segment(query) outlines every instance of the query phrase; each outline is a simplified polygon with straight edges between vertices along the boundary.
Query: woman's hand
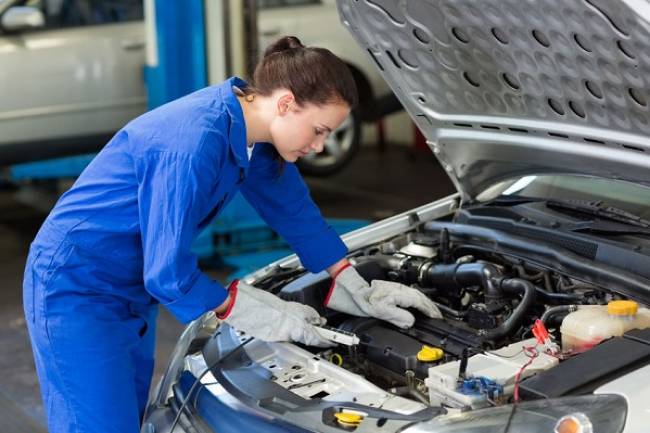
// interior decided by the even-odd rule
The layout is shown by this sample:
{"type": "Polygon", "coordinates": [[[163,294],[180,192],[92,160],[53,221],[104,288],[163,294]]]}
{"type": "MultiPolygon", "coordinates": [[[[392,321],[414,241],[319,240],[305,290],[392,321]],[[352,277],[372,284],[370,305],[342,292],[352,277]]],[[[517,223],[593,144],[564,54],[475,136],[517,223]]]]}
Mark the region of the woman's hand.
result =
{"type": "Polygon", "coordinates": [[[327,347],[334,345],[319,335],[314,325],[325,325],[325,320],[311,307],[300,303],[285,301],[270,293],[256,288],[240,281],[235,281],[229,288],[229,298],[215,310],[217,317],[223,320],[236,329],[244,332],[256,338],[267,341],[293,341],[313,346],[327,347]]]}
{"type": "Polygon", "coordinates": [[[442,314],[434,302],[421,292],[410,287],[394,282],[375,280],[368,284],[349,263],[338,269],[338,274],[333,274],[333,280],[330,290],[324,302],[325,306],[334,310],[362,317],[373,317],[387,321],[401,328],[408,328],[414,325],[415,317],[405,308],[416,308],[428,317],[435,318],[441,318],[442,314]]]}

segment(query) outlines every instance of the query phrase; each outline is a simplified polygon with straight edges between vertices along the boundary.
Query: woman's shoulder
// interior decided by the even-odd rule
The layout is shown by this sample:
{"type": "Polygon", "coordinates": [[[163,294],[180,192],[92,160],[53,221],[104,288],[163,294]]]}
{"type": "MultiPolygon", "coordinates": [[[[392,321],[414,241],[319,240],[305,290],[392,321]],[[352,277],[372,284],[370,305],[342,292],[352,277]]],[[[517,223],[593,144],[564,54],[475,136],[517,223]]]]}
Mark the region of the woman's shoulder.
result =
{"type": "Polygon", "coordinates": [[[129,139],[135,146],[133,150],[137,152],[156,151],[178,152],[196,154],[203,152],[213,153],[216,157],[220,152],[218,147],[227,144],[222,138],[227,137],[230,119],[228,111],[221,97],[220,86],[210,86],[157,108],[135,119],[125,126],[124,130],[128,133],[129,139]],[[213,146],[205,146],[206,141],[210,141],[213,146]]]}

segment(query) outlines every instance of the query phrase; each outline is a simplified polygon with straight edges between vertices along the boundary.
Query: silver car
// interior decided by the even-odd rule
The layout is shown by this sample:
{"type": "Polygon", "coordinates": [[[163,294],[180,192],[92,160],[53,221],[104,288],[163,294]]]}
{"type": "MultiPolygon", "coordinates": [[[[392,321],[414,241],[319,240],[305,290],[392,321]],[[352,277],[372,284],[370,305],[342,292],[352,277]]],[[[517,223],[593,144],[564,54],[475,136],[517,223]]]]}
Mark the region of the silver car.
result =
{"type": "Polygon", "coordinates": [[[347,316],[321,306],[330,281],[326,273],[309,274],[294,255],[250,274],[245,281],[290,300],[313,305],[328,319],[328,334],[339,344],[326,350],[286,343],[269,343],[249,338],[208,314],[189,325],[178,342],[167,372],[150,399],[143,432],[196,431],[202,432],[259,431],[494,433],[643,433],[650,423],[650,189],[649,93],[650,61],[650,6],[646,1],[564,0],[526,1],[504,0],[338,0],[341,19],[369,55],[427,139],[430,147],[458,189],[458,193],[344,236],[350,259],[365,279],[389,279],[421,290],[439,305],[443,319],[417,317],[414,327],[402,331],[380,320],[347,316]]]}
{"type": "Polygon", "coordinates": [[[57,0],[1,0],[0,5],[0,132],[0,164],[98,150],[127,122],[145,111],[146,103],[143,75],[144,55],[143,2],[125,0],[108,2],[57,0]]]}

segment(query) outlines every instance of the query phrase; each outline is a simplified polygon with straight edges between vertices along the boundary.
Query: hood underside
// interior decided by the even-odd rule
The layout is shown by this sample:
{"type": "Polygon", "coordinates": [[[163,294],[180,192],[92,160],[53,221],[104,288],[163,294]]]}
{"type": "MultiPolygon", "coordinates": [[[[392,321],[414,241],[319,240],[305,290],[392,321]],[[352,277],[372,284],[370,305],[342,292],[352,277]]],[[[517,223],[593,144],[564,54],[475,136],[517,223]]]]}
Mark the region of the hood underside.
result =
{"type": "Polygon", "coordinates": [[[465,199],[471,199],[495,182],[523,175],[553,173],[588,175],[650,184],[650,1],[639,0],[338,0],[339,13],[344,24],[373,59],[383,76],[424,135],[433,151],[465,199]]]}

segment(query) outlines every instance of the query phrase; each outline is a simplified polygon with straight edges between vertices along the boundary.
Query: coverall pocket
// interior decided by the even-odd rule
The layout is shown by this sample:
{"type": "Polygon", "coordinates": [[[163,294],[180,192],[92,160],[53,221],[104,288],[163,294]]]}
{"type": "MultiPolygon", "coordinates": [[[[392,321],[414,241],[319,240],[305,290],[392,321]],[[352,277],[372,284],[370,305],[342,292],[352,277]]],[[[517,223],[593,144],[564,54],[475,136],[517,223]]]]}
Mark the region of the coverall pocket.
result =
{"type": "Polygon", "coordinates": [[[139,337],[141,338],[145,336],[148,329],[148,324],[143,318],[143,324],[140,329],[138,333],[139,337]]]}
{"type": "Polygon", "coordinates": [[[136,320],[138,337],[143,340],[147,336],[148,332],[152,331],[155,326],[155,319],[156,313],[151,312],[149,307],[142,307],[131,304],[129,306],[129,313],[132,318],[136,320]]]}

